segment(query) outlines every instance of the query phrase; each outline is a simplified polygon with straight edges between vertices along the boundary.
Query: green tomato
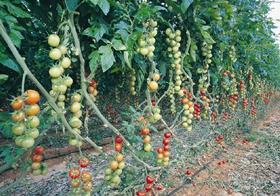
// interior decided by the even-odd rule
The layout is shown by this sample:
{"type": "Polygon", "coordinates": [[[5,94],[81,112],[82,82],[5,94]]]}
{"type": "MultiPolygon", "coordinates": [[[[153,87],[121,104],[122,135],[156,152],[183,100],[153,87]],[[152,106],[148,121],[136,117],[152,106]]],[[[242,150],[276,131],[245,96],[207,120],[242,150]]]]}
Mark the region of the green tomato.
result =
{"type": "Polygon", "coordinates": [[[15,124],[12,128],[12,130],[13,134],[19,136],[17,135],[21,135],[25,132],[26,128],[24,124],[25,123],[18,123],[20,124],[15,124]]]}

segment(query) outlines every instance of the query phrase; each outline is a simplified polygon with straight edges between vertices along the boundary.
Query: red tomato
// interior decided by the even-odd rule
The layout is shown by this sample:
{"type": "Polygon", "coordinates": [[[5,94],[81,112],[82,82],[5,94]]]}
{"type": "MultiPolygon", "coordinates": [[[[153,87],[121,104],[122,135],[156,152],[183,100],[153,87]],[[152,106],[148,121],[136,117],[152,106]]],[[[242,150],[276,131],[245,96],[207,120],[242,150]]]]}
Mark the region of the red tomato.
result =
{"type": "Polygon", "coordinates": [[[70,178],[75,179],[80,177],[80,172],[79,168],[71,168],[69,172],[69,176],[70,178]]]}
{"type": "Polygon", "coordinates": [[[165,145],[165,146],[169,144],[169,139],[164,139],[163,141],[163,145],[165,145]]]}
{"type": "Polygon", "coordinates": [[[152,183],[156,180],[155,179],[149,176],[146,176],[146,182],[149,184],[154,184],[152,183]]]}
{"type": "Polygon", "coordinates": [[[151,132],[150,131],[148,128],[144,128],[142,129],[140,134],[143,135],[147,135],[151,132]]]}
{"type": "Polygon", "coordinates": [[[115,143],[121,144],[123,142],[123,138],[122,140],[121,136],[117,135],[116,137],[115,135],[115,143]]]}
{"type": "Polygon", "coordinates": [[[41,146],[37,146],[36,148],[35,146],[34,152],[35,154],[40,155],[44,152],[44,148],[41,146]]]}
{"type": "Polygon", "coordinates": [[[144,187],[146,191],[146,192],[150,192],[152,189],[152,184],[145,184],[145,187],[144,187]]]}
{"type": "Polygon", "coordinates": [[[155,184],[155,189],[159,191],[164,189],[164,186],[160,184],[156,185],[155,184]]]}
{"type": "Polygon", "coordinates": [[[162,152],[163,154],[163,149],[162,148],[158,148],[157,151],[157,152],[161,154],[162,152]]]}
{"type": "Polygon", "coordinates": [[[81,168],[85,168],[89,165],[89,161],[90,162],[88,158],[84,157],[83,157],[78,160],[78,164],[79,164],[81,168]]]}
{"type": "Polygon", "coordinates": [[[191,173],[192,173],[190,169],[187,169],[186,171],[186,175],[191,175],[191,173]]]}
{"type": "Polygon", "coordinates": [[[168,139],[169,138],[172,136],[171,132],[168,132],[164,134],[164,137],[168,139]]]}
{"type": "Polygon", "coordinates": [[[116,143],[115,146],[115,151],[117,152],[121,152],[122,148],[122,144],[118,143],[116,143]]]}

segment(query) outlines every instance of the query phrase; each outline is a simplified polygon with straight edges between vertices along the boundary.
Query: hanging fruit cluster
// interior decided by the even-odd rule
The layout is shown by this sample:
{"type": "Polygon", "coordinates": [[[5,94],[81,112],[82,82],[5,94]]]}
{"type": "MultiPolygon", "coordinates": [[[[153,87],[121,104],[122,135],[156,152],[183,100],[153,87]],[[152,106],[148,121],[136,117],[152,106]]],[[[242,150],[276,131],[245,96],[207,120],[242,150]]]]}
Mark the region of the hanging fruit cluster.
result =
{"type": "Polygon", "coordinates": [[[198,103],[194,103],[194,110],[193,115],[195,119],[200,119],[201,113],[200,104],[198,103]]]}
{"type": "Polygon", "coordinates": [[[172,114],[175,114],[176,112],[176,107],[175,98],[174,94],[175,96],[175,91],[174,87],[175,87],[173,82],[171,80],[169,83],[169,87],[167,91],[167,94],[170,99],[170,110],[172,114]]]}
{"type": "Polygon", "coordinates": [[[188,95],[182,99],[182,103],[184,104],[183,106],[184,112],[182,118],[182,122],[183,122],[182,126],[188,130],[186,131],[192,131],[192,126],[193,112],[195,111],[193,102],[191,101],[192,97],[192,95],[190,94],[188,95]]]}
{"type": "Polygon", "coordinates": [[[33,146],[35,141],[33,140],[36,139],[39,135],[39,130],[36,128],[38,127],[40,123],[39,119],[36,115],[40,112],[40,108],[38,104],[40,100],[40,95],[37,91],[33,90],[26,90],[23,96],[16,97],[11,103],[11,107],[15,110],[12,114],[11,116],[14,123],[14,124],[12,128],[12,132],[15,137],[15,144],[18,146],[25,148],[29,148],[33,146]]]}
{"type": "Polygon", "coordinates": [[[96,101],[96,97],[98,93],[97,88],[97,82],[95,80],[91,80],[89,84],[88,89],[89,94],[93,100],[94,101],[96,101]]]}
{"type": "Polygon", "coordinates": [[[149,122],[155,123],[161,119],[162,117],[160,113],[161,111],[159,107],[158,106],[154,106],[154,108],[152,105],[152,113],[149,119],[151,121],[149,122]]]}
{"type": "Polygon", "coordinates": [[[135,88],[136,80],[136,73],[134,69],[133,69],[130,74],[129,83],[129,88],[131,95],[134,95],[132,96],[136,95],[136,86],[135,88]]]}
{"type": "Polygon", "coordinates": [[[69,173],[71,188],[72,186],[72,193],[74,194],[91,195],[92,187],[93,186],[92,181],[92,174],[87,170],[86,169],[90,162],[88,158],[84,157],[81,157],[78,161],[78,163],[80,167],[75,167],[70,169],[68,175],[69,173]]]}
{"type": "Polygon", "coordinates": [[[224,71],[223,74],[222,86],[228,95],[228,106],[232,109],[234,110],[236,108],[238,100],[239,94],[237,88],[237,82],[235,76],[236,75],[232,73],[228,70],[226,71],[224,71]]]}
{"type": "Polygon", "coordinates": [[[158,80],[160,80],[160,75],[157,70],[147,79],[147,85],[149,86],[147,86],[150,92],[156,92],[158,89],[158,80]]]}
{"type": "Polygon", "coordinates": [[[235,63],[237,59],[236,56],[236,50],[234,46],[232,46],[234,45],[230,46],[229,53],[230,60],[234,63],[234,61],[235,63]]]}
{"type": "Polygon", "coordinates": [[[257,113],[257,109],[255,104],[255,100],[252,96],[251,101],[251,105],[250,103],[251,106],[250,111],[251,117],[252,115],[255,119],[257,113]]]}
{"type": "Polygon", "coordinates": [[[216,107],[211,113],[210,115],[211,119],[211,120],[213,123],[216,122],[217,118],[218,111],[216,107]]]}
{"type": "Polygon", "coordinates": [[[31,167],[32,171],[32,174],[36,176],[39,175],[45,175],[48,171],[47,167],[45,163],[42,163],[43,156],[42,156],[44,152],[44,148],[41,146],[36,146],[33,152],[32,157],[32,163],[31,167]]]}
{"type": "MultiPolygon", "coordinates": [[[[174,85],[175,92],[179,93],[181,89],[182,79],[182,73],[181,60],[182,62],[180,49],[181,43],[180,45],[181,39],[181,32],[182,31],[178,30],[173,31],[172,29],[168,28],[167,28],[165,32],[167,36],[166,40],[169,45],[168,49],[170,60],[171,58],[171,67],[175,69],[175,87],[174,85]]],[[[183,94],[181,93],[180,93],[181,95],[183,94]]]]}
{"type": "Polygon", "coordinates": [[[112,186],[117,186],[120,184],[121,180],[120,175],[122,174],[122,170],[123,170],[125,166],[124,156],[125,155],[121,154],[122,147],[122,143],[123,141],[121,137],[117,135],[115,138],[115,149],[117,153],[116,154],[113,160],[110,161],[109,166],[105,171],[105,180],[112,186]]]}
{"type": "Polygon", "coordinates": [[[155,46],[154,45],[156,41],[155,37],[157,34],[157,21],[152,20],[154,19],[149,19],[148,21],[143,23],[143,25],[145,29],[145,31],[138,41],[138,45],[137,52],[139,52],[141,55],[146,56],[150,58],[152,58],[154,55],[155,46]]]}
{"type": "MultiPolygon", "coordinates": [[[[81,132],[80,129],[82,126],[82,122],[80,119],[82,115],[81,107],[81,95],[78,93],[74,93],[71,98],[71,103],[70,110],[72,114],[72,116],[69,121],[69,123],[73,130],[78,134],[82,133],[81,132]]],[[[76,135],[71,135],[69,140],[69,144],[75,146],[79,147],[82,145],[82,141],[75,136],[76,135]]]]}
{"type": "Polygon", "coordinates": [[[210,109],[210,100],[206,95],[206,91],[205,89],[201,89],[200,92],[200,96],[202,101],[203,109],[201,115],[202,118],[204,119],[208,119],[208,117],[210,109]]]}
{"type": "Polygon", "coordinates": [[[146,152],[151,152],[152,148],[151,142],[151,138],[149,134],[150,134],[150,130],[146,127],[145,127],[141,129],[140,134],[143,138],[143,150],[146,152]]]}
{"type": "Polygon", "coordinates": [[[172,135],[170,132],[167,132],[164,134],[164,138],[162,144],[163,144],[163,148],[158,148],[157,151],[158,155],[157,156],[157,161],[158,165],[167,166],[168,166],[169,162],[169,141],[172,135]]]}
{"type": "Polygon", "coordinates": [[[67,48],[63,45],[59,45],[60,43],[60,39],[58,35],[56,34],[50,34],[48,38],[48,43],[52,48],[49,53],[49,57],[53,60],[58,61],[59,59],[59,63],[52,66],[49,70],[49,74],[51,77],[52,86],[52,90],[50,91],[50,95],[54,97],[54,98],[58,100],[57,105],[62,109],[66,108],[65,107],[65,98],[66,100],[65,94],[67,90],[73,83],[73,79],[69,76],[63,76],[64,70],[70,67],[71,63],[71,62],[70,58],[66,56],[67,52],[67,48]]]}

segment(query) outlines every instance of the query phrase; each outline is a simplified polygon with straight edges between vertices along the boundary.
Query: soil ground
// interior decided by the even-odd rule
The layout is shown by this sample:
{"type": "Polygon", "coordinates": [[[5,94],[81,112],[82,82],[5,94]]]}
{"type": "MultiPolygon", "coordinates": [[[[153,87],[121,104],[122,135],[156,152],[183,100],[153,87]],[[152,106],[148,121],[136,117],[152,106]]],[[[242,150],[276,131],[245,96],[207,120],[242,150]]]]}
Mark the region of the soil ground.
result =
{"type": "MultiPolygon", "coordinates": [[[[197,164],[197,168],[192,168],[193,173],[211,160],[211,162],[208,166],[192,179],[192,183],[185,185],[173,195],[182,196],[188,195],[193,196],[229,196],[252,195],[280,195],[280,103],[272,112],[256,125],[257,128],[250,133],[238,135],[233,145],[228,146],[222,143],[216,150],[223,149],[223,153],[213,160],[215,150],[210,153],[206,153],[196,159],[197,164]]],[[[11,172],[0,177],[0,182],[1,192],[7,195],[67,195],[69,188],[67,174],[67,164],[77,155],[74,153],[68,156],[52,159],[46,161],[50,170],[46,176],[35,176],[29,175],[25,176],[21,176],[16,172],[11,172]]],[[[94,170],[103,169],[99,166],[105,164],[100,162],[92,166],[94,170]]],[[[97,153],[88,149],[86,153],[97,153]]],[[[104,176],[96,176],[100,180],[104,176]]],[[[109,146],[105,148],[111,149],[109,146]]]]}

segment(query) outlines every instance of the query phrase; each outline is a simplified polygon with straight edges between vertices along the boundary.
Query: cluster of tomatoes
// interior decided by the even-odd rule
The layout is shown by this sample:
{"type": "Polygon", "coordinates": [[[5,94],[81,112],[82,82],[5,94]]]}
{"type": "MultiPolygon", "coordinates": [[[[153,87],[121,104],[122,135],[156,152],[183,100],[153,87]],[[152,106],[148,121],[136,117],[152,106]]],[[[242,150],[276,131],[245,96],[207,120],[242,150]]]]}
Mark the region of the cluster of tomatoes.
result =
{"type": "Polygon", "coordinates": [[[175,91],[174,87],[175,87],[173,82],[171,81],[170,80],[169,87],[167,93],[168,96],[170,101],[170,109],[172,114],[175,114],[176,112],[176,107],[175,98],[174,94],[175,96],[175,91]]]}
{"type": "Polygon", "coordinates": [[[223,121],[227,121],[228,120],[230,116],[228,112],[224,111],[223,113],[222,111],[222,119],[223,121]]]}
{"type": "Polygon", "coordinates": [[[134,69],[133,69],[130,74],[129,83],[129,88],[131,95],[135,96],[136,94],[136,87],[135,89],[136,81],[136,73],[134,69]]]}
{"type": "Polygon", "coordinates": [[[205,42],[203,42],[202,45],[201,51],[202,49],[202,54],[205,58],[205,62],[204,62],[206,66],[207,70],[208,69],[208,65],[212,63],[212,51],[213,45],[209,43],[205,42]]]}
{"type": "Polygon", "coordinates": [[[15,110],[11,115],[13,122],[14,120],[14,124],[12,128],[12,132],[15,137],[15,141],[16,145],[25,148],[29,148],[33,146],[36,138],[39,136],[39,130],[36,128],[38,127],[40,123],[39,119],[36,115],[40,112],[40,108],[38,104],[40,100],[40,95],[37,91],[33,90],[28,90],[23,94],[25,95],[17,97],[11,102],[11,107],[15,110]]]}
{"type": "Polygon", "coordinates": [[[98,93],[97,88],[97,82],[95,80],[91,80],[89,84],[88,89],[89,94],[94,101],[96,100],[96,97],[98,93]]]}
{"type": "Polygon", "coordinates": [[[169,149],[169,145],[170,139],[172,135],[170,132],[166,132],[164,135],[164,138],[162,144],[163,144],[163,148],[158,148],[157,151],[158,155],[157,156],[157,161],[158,165],[168,166],[169,162],[169,155],[170,157],[169,149]]]}
{"type": "Polygon", "coordinates": [[[247,108],[249,103],[247,98],[244,98],[242,102],[243,108],[245,111],[247,108]]]}
{"type": "Polygon", "coordinates": [[[148,78],[147,81],[148,88],[150,92],[156,92],[158,89],[158,80],[160,80],[160,74],[157,72],[156,72],[152,74],[151,77],[148,78]]]}
{"type": "Polygon", "coordinates": [[[188,96],[182,99],[182,103],[184,104],[183,109],[184,107],[184,112],[182,118],[183,123],[182,126],[188,130],[186,131],[192,131],[192,126],[193,112],[195,111],[193,102],[189,99],[193,98],[190,96],[188,96]]]}
{"type": "Polygon", "coordinates": [[[208,116],[210,109],[210,100],[206,95],[206,89],[204,88],[200,90],[200,96],[202,101],[203,109],[201,116],[205,119],[209,118],[208,117],[208,116]]]}
{"type": "Polygon", "coordinates": [[[246,96],[246,91],[245,84],[244,80],[240,80],[239,83],[240,96],[243,100],[246,96]]]}
{"type": "Polygon", "coordinates": [[[211,115],[211,120],[212,122],[216,122],[217,118],[218,111],[216,110],[218,109],[214,109],[211,113],[210,117],[211,115]]]}
{"type": "Polygon", "coordinates": [[[164,186],[160,184],[155,184],[156,180],[157,179],[150,177],[152,176],[147,175],[149,176],[146,176],[145,181],[144,190],[137,191],[136,194],[138,196],[145,196],[151,192],[152,190],[161,191],[164,189],[164,186]]]}
{"type": "Polygon", "coordinates": [[[47,167],[45,163],[42,163],[43,158],[44,148],[41,146],[36,146],[34,150],[32,156],[32,164],[31,166],[32,170],[32,174],[36,176],[37,175],[45,175],[48,171],[47,167]]]}
{"type": "Polygon", "coordinates": [[[234,46],[232,45],[231,44],[229,51],[229,56],[232,62],[235,62],[237,60],[236,55],[236,50],[234,46]]]}
{"type": "Polygon", "coordinates": [[[105,171],[105,180],[112,186],[117,186],[121,183],[121,179],[120,176],[125,166],[125,163],[124,156],[121,152],[122,148],[122,144],[123,140],[122,139],[118,134],[115,138],[115,151],[117,152],[113,160],[110,161],[109,166],[105,171]]]}
{"type": "Polygon", "coordinates": [[[181,63],[182,59],[181,56],[183,55],[181,54],[180,49],[181,44],[180,43],[182,39],[181,36],[181,31],[179,30],[175,30],[175,31],[170,28],[167,28],[165,32],[167,36],[166,40],[169,46],[168,48],[169,56],[171,59],[171,68],[172,66],[175,70],[175,84],[174,86],[175,92],[179,93],[180,89],[181,91],[182,77],[181,79],[182,71],[181,63]]]}
{"type": "Polygon", "coordinates": [[[256,117],[257,113],[257,109],[255,103],[255,101],[252,97],[251,101],[251,105],[250,112],[251,116],[256,117]]]}
{"type": "Polygon", "coordinates": [[[155,46],[154,45],[156,41],[155,37],[157,34],[157,21],[155,21],[152,19],[151,19],[146,22],[143,23],[144,29],[145,27],[145,32],[140,38],[138,41],[138,45],[137,52],[139,52],[141,55],[146,56],[150,58],[152,58],[154,55],[155,46]]]}
{"type": "Polygon", "coordinates": [[[162,117],[160,113],[161,111],[159,107],[157,106],[153,106],[152,109],[152,113],[149,120],[150,120],[150,122],[154,123],[160,120],[161,118],[162,120],[162,117]]]}
{"type": "Polygon", "coordinates": [[[200,105],[199,103],[194,103],[194,110],[193,115],[195,119],[200,119],[201,112],[200,105]]]}
{"type": "Polygon", "coordinates": [[[91,195],[92,187],[93,187],[92,180],[92,174],[88,171],[86,169],[90,162],[88,158],[84,157],[81,157],[78,161],[80,168],[77,167],[71,168],[70,169],[68,173],[68,174],[70,178],[70,182],[72,189],[72,193],[75,194],[81,194],[87,196],[87,195],[90,196],[91,195]]]}
{"type": "Polygon", "coordinates": [[[145,152],[151,152],[152,148],[151,142],[151,138],[149,134],[150,134],[150,130],[146,127],[145,127],[141,129],[140,134],[143,138],[143,144],[144,142],[143,149],[145,152]]]}
{"type": "Polygon", "coordinates": [[[235,93],[230,95],[229,96],[229,106],[230,108],[235,109],[237,105],[238,101],[238,92],[235,93]]]}
{"type": "MultiPolygon", "coordinates": [[[[75,132],[79,134],[81,133],[80,129],[82,126],[82,122],[80,119],[81,115],[82,117],[81,104],[81,95],[78,93],[74,93],[71,98],[71,103],[70,110],[72,114],[72,116],[69,121],[69,123],[72,128],[75,132]]],[[[72,135],[69,140],[69,144],[75,146],[79,147],[82,145],[82,141],[78,139],[75,135],[72,135]]]]}
{"type": "Polygon", "coordinates": [[[52,86],[52,90],[50,91],[50,95],[54,97],[58,101],[57,104],[61,109],[65,109],[65,101],[66,97],[65,94],[67,90],[73,83],[73,79],[69,76],[63,76],[64,70],[70,67],[71,63],[71,62],[70,58],[66,56],[67,54],[67,50],[66,46],[62,45],[58,45],[60,44],[60,40],[59,36],[55,34],[51,34],[48,38],[48,43],[52,48],[49,53],[49,57],[53,60],[59,60],[59,63],[52,66],[49,70],[49,74],[51,77],[52,86]]]}

